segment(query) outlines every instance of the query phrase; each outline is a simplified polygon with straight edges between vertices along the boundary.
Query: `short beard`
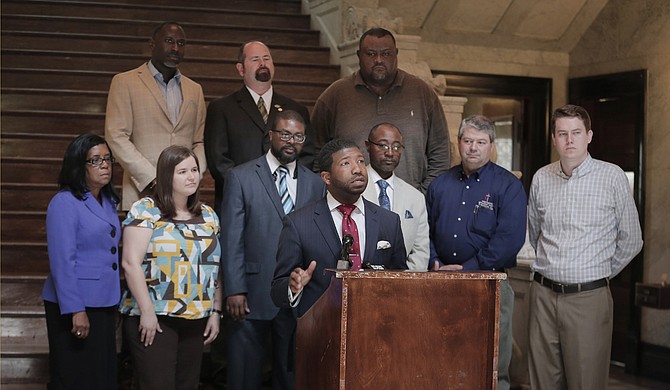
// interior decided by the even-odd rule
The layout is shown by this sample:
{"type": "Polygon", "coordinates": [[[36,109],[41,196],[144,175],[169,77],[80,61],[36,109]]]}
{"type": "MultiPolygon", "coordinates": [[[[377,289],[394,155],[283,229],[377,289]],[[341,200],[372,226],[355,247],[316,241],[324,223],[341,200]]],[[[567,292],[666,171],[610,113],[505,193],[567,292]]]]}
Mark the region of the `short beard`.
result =
{"type": "MultiPolygon", "coordinates": [[[[288,164],[296,160],[297,158],[297,153],[295,153],[292,155],[288,155],[284,154],[282,149],[274,149],[274,147],[271,151],[272,153],[277,159],[281,164],[288,164]]],[[[297,152],[296,148],[293,149],[297,152]]]]}
{"type": "Polygon", "coordinates": [[[258,81],[262,82],[266,82],[270,81],[271,77],[271,74],[268,68],[261,68],[256,71],[255,75],[255,79],[258,81]],[[261,72],[261,70],[266,70],[266,72],[261,72]]]}

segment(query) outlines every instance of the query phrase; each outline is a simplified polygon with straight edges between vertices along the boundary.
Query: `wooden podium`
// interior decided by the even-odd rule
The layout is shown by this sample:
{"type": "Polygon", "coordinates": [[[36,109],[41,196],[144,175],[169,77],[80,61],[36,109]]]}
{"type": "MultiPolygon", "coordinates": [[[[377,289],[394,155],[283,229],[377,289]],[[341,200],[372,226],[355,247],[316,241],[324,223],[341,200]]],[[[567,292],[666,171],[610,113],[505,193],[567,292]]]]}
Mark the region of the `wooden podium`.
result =
{"type": "Polygon", "coordinates": [[[329,271],[336,273],[329,287],[314,305],[298,320],[296,340],[296,390],[348,389],[409,389],[495,389],[497,384],[498,329],[499,317],[499,281],[506,278],[505,273],[483,272],[329,271]]]}

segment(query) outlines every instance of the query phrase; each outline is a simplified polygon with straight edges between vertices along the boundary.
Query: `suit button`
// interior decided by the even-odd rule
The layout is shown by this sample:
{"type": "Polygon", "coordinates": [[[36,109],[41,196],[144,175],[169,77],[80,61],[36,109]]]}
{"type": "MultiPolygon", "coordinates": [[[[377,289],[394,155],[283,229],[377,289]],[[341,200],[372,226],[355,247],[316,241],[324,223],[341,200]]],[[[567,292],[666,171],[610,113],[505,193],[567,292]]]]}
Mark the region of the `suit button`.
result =
{"type": "Polygon", "coordinates": [[[111,249],[111,253],[114,254],[116,254],[117,250],[117,249],[116,247],[112,247],[111,249]]]}
{"type": "Polygon", "coordinates": [[[112,229],[110,234],[113,239],[116,235],[116,229],[112,229]]]}
{"type": "Polygon", "coordinates": [[[112,269],[116,271],[118,267],[117,264],[118,263],[113,263],[112,265],[112,269]]]}

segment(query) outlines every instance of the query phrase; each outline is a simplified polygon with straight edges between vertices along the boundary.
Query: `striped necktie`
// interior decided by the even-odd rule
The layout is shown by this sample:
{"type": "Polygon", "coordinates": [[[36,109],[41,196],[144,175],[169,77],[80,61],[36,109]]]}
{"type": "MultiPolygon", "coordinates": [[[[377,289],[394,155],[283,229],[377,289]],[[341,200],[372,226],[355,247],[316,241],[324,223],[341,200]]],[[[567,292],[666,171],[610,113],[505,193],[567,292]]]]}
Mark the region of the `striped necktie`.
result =
{"type": "Polygon", "coordinates": [[[264,101],[262,97],[259,97],[259,99],[257,103],[257,106],[262,116],[264,122],[267,123],[269,114],[268,113],[267,109],[266,109],[264,101]]]}
{"type": "Polygon", "coordinates": [[[281,201],[285,214],[289,214],[294,208],[294,204],[289,193],[288,188],[287,181],[287,177],[289,173],[288,168],[284,165],[280,165],[278,169],[279,173],[279,193],[281,201]]]}

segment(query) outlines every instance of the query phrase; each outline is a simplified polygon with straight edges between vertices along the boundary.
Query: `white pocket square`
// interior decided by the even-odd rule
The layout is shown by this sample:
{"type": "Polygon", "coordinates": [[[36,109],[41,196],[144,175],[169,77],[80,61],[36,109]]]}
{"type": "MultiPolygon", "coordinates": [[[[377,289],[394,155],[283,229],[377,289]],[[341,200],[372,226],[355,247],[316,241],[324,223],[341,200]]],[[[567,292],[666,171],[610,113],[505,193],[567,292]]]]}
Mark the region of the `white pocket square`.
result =
{"type": "Polygon", "coordinates": [[[391,246],[390,242],[386,241],[378,241],[377,244],[377,250],[381,250],[390,248],[391,246]]]}

